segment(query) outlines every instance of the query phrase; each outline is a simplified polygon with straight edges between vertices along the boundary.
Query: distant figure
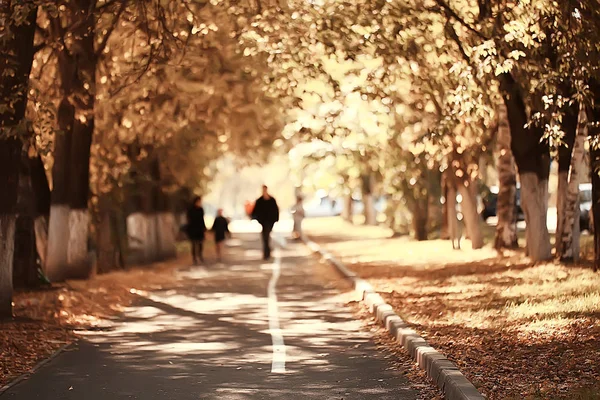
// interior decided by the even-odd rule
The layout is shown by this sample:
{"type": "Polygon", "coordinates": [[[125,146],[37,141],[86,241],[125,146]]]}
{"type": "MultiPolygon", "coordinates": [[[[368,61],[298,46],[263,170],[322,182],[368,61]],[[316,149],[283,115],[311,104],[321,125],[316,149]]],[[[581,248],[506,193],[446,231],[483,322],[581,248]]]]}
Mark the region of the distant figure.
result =
{"type": "Polygon", "coordinates": [[[228,221],[223,215],[223,209],[218,209],[216,218],[215,219],[211,231],[214,233],[215,239],[217,258],[219,262],[222,261],[222,257],[224,244],[226,237],[231,237],[230,232],[228,226],[228,221]]]}
{"type": "Polygon", "coordinates": [[[297,239],[301,238],[302,234],[302,222],[305,216],[305,211],[303,205],[303,200],[302,196],[297,196],[296,203],[293,207],[291,211],[293,215],[293,238],[297,239]]]}
{"type": "Polygon", "coordinates": [[[268,260],[271,256],[270,239],[270,235],[274,225],[279,219],[279,209],[276,200],[268,193],[268,189],[266,185],[263,185],[263,195],[256,200],[252,213],[252,219],[256,219],[261,224],[262,228],[263,256],[264,260],[268,260]]]}
{"type": "Polygon", "coordinates": [[[191,242],[193,262],[197,266],[199,262],[204,263],[203,252],[203,242],[205,238],[206,227],[204,219],[204,210],[202,206],[202,197],[195,197],[192,205],[187,212],[187,219],[188,223],[186,228],[186,232],[191,242]]]}

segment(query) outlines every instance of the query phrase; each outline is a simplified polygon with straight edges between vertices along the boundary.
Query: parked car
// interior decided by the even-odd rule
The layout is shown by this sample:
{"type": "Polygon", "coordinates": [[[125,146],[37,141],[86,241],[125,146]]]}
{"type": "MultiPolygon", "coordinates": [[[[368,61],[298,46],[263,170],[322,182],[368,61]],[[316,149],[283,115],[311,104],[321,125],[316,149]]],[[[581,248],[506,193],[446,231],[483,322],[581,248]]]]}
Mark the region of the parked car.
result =
{"type": "MultiPolygon", "coordinates": [[[[488,218],[497,216],[497,202],[499,190],[498,186],[492,186],[487,190],[487,194],[482,196],[483,208],[481,215],[484,220],[487,220],[488,218]]],[[[517,221],[524,221],[525,219],[524,213],[521,207],[520,196],[520,187],[518,184],[517,186],[515,198],[515,204],[517,217],[517,221]]]]}
{"type": "Polygon", "coordinates": [[[304,207],[305,213],[306,218],[324,217],[335,216],[340,216],[343,206],[342,200],[333,198],[328,196],[316,196],[313,198],[305,199],[304,203],[304,207]]]}

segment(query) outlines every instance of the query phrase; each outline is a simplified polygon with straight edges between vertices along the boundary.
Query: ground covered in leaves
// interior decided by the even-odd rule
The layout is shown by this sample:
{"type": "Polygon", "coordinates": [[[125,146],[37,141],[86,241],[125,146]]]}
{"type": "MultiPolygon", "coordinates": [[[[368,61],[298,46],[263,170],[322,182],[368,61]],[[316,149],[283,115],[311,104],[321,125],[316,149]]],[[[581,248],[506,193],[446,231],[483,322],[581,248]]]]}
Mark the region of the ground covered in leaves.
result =
{"type": "Polygon", "coordinates": [[[490,246],[480,250],[470,250],[468,241],[463,242],[463,250],[453,251],[449,241],[439,240],[416,242],[405,237],[393,238],[389,230],[378,227],[353,226],[337,218],[306,220],[306,229],[311,238],[331,251],[362,277],[367,279],[398,313],[433,345],[454,361],[470,380],[490,399],[600,399],[600,274],[594,274],[587,264],[568,266],[553,263],[533,264],[519,251],[498,255],[490,246]]]}
{"type": "Polygon", "coordinates": [[[75,331],[82,330],[102,329],[111,323],[124,307],[129,306],[135,295],[135,290],[146,290],[159,289],[173,281],[175,268],[181,265],[181,260],[174,260],[169,262],[159,263],[144,267],[137,267],[98,276],[86,281],[70,281],[37,290],[17,291],[14,297],[14,320],[0,322],[0,387],[21,374],[29,372],[38,363],[48,357],[60,348],[72,342],[76,337],[75,331]]]}

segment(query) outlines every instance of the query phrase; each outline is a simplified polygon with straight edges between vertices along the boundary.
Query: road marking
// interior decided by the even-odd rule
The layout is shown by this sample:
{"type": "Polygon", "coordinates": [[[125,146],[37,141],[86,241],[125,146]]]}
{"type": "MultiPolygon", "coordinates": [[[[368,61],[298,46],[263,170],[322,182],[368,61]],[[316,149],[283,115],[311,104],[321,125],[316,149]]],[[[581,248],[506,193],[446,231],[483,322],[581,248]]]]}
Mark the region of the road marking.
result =
{"type": "Polygon", "coordinates": [[[281,273],[281,253],[280,249],[282,242],[278,235],[275,241],[277,245],[274,251],[274,261],[272,265],[272,276],[269,282],[267,291],[268,295],[268,307],[269,329],[272,339],[273,347],[272,364],[271,373],[282,373],[286,372],[285,366],[286,356],[286,350],[282,330],[280,329],[276,288],[277,282],[281,273]]]}

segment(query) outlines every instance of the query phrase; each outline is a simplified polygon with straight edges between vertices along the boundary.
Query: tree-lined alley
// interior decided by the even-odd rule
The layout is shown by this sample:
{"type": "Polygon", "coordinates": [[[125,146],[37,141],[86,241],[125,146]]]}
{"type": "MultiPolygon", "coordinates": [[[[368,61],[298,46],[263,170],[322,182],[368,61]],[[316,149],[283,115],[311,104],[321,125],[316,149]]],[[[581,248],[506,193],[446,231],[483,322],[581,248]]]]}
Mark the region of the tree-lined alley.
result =
{"type": "Polygon", "coordinates": [[[277,149],[290,149],[301,143],[322,143],[304,161],[327,168],[351,207],[354,191],[361,191],[367,224],[376,222],[373,206],[376,193],[388,196],[387,222],[398,230],[408,227],[420,241],[436,230],[459,244],[456,198],[461,198],[461,216],[474,249],[485,245],[477,203],[485,167],[494,164],[498,174],[497,230],[494,245],[499,249],[517,246],[515,194],[520,183],[520,200],[526,223],[526,252],[534,262],[552,258],[551,238],[546,225],[551,162],[558,163],[558,224],[555,255],[565,262],[579,258],[578,184],[586,179],[585,160],[589,148],[597,268],[600,261],[600,192],[598,168],[599,18],[595,2],[587,0],[560,3],[547,0],[515,1],[426,0],[386,1],[205,1],[16,0],[0,2],[0,128],[0,184],[5,188],[0,204],[0,315],[11,316],[11,287],[36,285],[42,275],[53,281],[88,277],[93,271],[104,272],[132,263],[148,263],[174,256],[179,214],[193,193],[204,193],[215,172],[213,162],[225,154],[234,154],[241,163],[260,162],[277,149]]]}

